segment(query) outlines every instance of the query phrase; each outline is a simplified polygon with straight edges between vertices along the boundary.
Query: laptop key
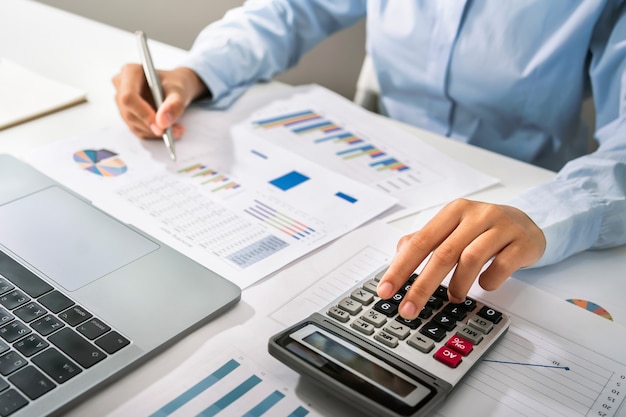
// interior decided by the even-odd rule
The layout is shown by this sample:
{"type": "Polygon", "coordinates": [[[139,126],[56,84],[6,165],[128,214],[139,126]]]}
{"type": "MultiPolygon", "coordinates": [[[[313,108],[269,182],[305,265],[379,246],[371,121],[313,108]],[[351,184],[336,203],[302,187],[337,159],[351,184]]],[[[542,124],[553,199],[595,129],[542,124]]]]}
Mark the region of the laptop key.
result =
{"type": "Polygon", "coordinates": [[[57,313],[64,310],[68,308],[75,303],[67,297],[61,293],[55,290],[39,298],[38,300],[43,306],[47,308],[54,313],[57,313]]]}
{"type": "Polygon", "coordinates": [[[10,351],[0,356],[0,373],[5,376],[26,365],[26,360],[20,356],[16,351],[10,351]]]}
{"type": "Polygon", "coordinates": [[[122,336],[116,331],[111,331],[95,341],[96,345],[97,345],[106,351],[107,353],[112,354],[116,352],[122,348],[130,344],[130,341],[122,336]]]}
{"type": "Polygon", "coordinates": [[[94,318],[77,327],[76,330],[82,334],[89,339],[92,340],[102,335],[110,330],[110,327],[102,322],[96,318],[94,318]]]}
{"type": "Polygon", "coordinates": [[[92,317],[92,314],[87,311],[79,305],[74,305],[73,307],[59,314],[59,317],[71,326],[75,326],[79,324],[92,317]]]}
{"type": "Polygon", "coordinates": [[[48,340],[55,345],[71,358],[73,359],[86,369],[92,366],[105,358],[106,354],[73,330],[66,327],[49,337],[48,340]]]}
{"type": "Polygon", "coordinates": [[[0,294],[2,294],[11,290],[15,287],[14,286],[0,274],[0,294]]]}
{"type": "Polygon", "coordinates": [[[33,331],[25,324],[19,321],[14,321],[0,328],[0,336],[7,342],[11,343],[28,334],[33,331]]]}
{"type": "Polygon", "coordinates": [[[82,372],[79,366],[55,349],[53,348],[49,348],[31,359],[36,365],[41,369],[54,381],[61,384],[72,378],[82,372]]]}
{"type": "Polygon", "coordinates": [[[53,389],[56,385],[40,371],[32,365],[22,369],[9,377],[9,381],[14,384],[17,388],[28,396],[32,400],[36,399],[53,389]]]}
{"type": "Polygon", "coordinates": [[[65,324],[60,320],[56,317],[51,315],[47,315],[33,322],[30,326],[40,334],[46,336],[63,327],[65,324]]]}
{"type": "Polygon", "coordinates": [[[11,389],[0,394],[0,416],[4,417],[9,416],[28,404],[28,400],[14,389],[11,389]]]}
{"type": "Polygon", "coordinates": [[[16,289],[5,294],[0,297],[0,304],[7,308],[11,310],[30,301],[30,298],[26,294],[21,291],[16,289]]]}
{"type": "Polygon", "coordinates": [[[35,354],[49,346],[49,344],[43,338],[36,334],[32,334],[22,339],[14,344],[14,348],[18,350],[22,354],[27,357],[29,357],[35,354]]]}
{"type": "Polygon", "coordinates": [[[14,311],[14,314],[22,320],[28,323],[48,313],[46,310],[38,304],[34,302],[30,302],[14,311]]]}

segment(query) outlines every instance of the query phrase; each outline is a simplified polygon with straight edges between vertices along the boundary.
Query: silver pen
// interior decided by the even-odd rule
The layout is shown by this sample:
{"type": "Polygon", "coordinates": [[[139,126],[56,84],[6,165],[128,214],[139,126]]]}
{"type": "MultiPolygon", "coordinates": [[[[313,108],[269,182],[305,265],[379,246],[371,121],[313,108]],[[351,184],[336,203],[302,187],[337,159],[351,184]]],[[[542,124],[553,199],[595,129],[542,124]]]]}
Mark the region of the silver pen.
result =
{"type": "MultiPolygon", "coordinates": [[[[152,93],[153,99],[157,110],[162,105],[163,99],[163,93],[160,81],[151,57],[147,42],[147,37],[143,31],[137,31],[135,34],[137,39],[142,65],[148,85],[152,93]]],[[[164,132],[162,137],[167,148],[171,159],[176,160],[175,148],[173,134],[171,127],[168,127],[164,132]]]]}

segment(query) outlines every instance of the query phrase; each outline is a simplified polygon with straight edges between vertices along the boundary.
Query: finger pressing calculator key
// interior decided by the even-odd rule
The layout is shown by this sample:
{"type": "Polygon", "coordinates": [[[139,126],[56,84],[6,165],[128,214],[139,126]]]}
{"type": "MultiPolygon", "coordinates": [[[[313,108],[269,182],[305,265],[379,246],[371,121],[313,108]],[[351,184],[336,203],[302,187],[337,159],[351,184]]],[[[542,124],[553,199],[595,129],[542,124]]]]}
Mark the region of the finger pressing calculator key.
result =
{"type": "Polygon", "coordinates": [[[367,276],[363,280],[307,319],[272,337],[269,343],[269,350],[272,355],[305,376],[315,379],[331,392],[369,415],[402,416],[428,416],[509,328],[510,319],[496,308],[469,297],[460,303],[450,303],[447,296],[447,287],[442,285],[437,288],[416,320],[406,320],[398,315],[398,306],[408,288],[419,276],[414,273],[392,298],[384,300],[377,296],[376,287],[385,270],[385,266],[367,276]]]}

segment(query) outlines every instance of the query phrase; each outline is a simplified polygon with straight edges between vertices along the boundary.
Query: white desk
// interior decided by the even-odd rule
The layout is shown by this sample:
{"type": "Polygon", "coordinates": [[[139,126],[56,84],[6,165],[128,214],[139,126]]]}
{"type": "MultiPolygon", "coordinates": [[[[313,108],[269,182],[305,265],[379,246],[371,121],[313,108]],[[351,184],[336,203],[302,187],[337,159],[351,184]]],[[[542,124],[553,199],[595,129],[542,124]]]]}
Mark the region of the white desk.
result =
{"type": "MultiPolygon", "coordinates": [[[[125,62],[137,61],[137,52],[134,38],[132,34],[27,0],[0,1],[0,38],[2,42],[0,54],[46,76],[77,87],[87,92],[89,102],[0,132],[0,152],[18,155],[39,146],[73,136],[86,134],[120,121],[113,98],[114,92],[111,79],[125,62]]],[[[244,303],[240,303],[236,308],[202,328],[140,367],[91,397],[67,414],[73,416],[102,415],[128,399],[177,365],[207,339],[236,322],[243,322],[255,313],[244,303]]],[[[474,195],[473,198],[491,201],[501,201],[533,185],[551,178],[553,173],[479,149],[444,139],[430,133],[407,127],[433,146],[500,180],[502,184],[474,195]]],[[[626,246],[607,251],[583,254],[558,265],[538,271],[527,271],[520,275],[526,280],[539,283],[543,274],[555,279],[571,276],[583,279],[601,269],[603,276],[596,278],[607,286],[619,281],[624,281],[623,272],[626,268],[626,246]]],[[[161,67],[173,64],[183,51],[166,45],[152,43],[154,59],[161,67]]],[[[256,94],[266,89],[286,88],[276,83],[254,87],[248,94],[256,94]]],[[[397,222],[398,227],[405,227],[411,223],[410,218],[397,222]]]]}

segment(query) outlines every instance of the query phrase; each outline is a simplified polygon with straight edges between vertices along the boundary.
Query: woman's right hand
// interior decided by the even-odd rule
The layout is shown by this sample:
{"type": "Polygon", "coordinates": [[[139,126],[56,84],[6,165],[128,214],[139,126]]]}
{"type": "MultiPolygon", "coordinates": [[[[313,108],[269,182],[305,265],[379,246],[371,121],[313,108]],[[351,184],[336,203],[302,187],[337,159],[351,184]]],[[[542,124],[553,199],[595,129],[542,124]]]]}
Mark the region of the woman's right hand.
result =
{"type": "Polygon", "coordinates": [[[168,71],[158,71],[162,86],[164,97],[163,104],[155,111],[151,93],[146,81],[142,66],[138,64],[125,64],[112,81],[116,90],[115,100],[122,118],[137,137],[144,138],[161,138],[165,129],[171,126],[175,138],[180,138],[184,132],[184,128],[181,124],[177,123],[187,106],[195,99],[209,94],[209,90],[193,70],[183,67],[168,71]]]}

